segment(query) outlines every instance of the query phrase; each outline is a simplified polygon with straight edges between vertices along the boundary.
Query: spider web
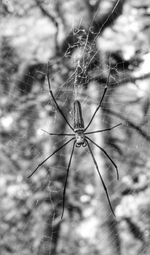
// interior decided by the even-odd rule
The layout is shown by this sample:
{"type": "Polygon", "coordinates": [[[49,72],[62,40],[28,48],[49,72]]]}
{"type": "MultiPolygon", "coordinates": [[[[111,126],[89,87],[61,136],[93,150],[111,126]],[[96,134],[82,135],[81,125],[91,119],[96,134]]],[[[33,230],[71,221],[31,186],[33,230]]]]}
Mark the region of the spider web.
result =
{"type": "MultiPolygon", "coordinates": [[[[16,253],[27,254],[43,254],[47,249],[52,255],[54,240],[58,240],[57,249],[58,254],[80,253],[84,254],[96,252],[100,238],[97,234],[97,226],[103,229],[99,222],[98,217],[101,210],[99,198],[96,194],[102,192],[103,200],[107,202],[106,196],[88,153],[87,148],[75,150],[71,167],[67,191],[67,197],[64,220],[61,225],[61,231],[58,239],[57,225],[61,216],[63,187],[58,180],[59,174],[65,172],[71,149],[71,145],[49,161],[28,181],[26,177],[38,164],[59,146],[60,140],[49,137],[40,129],[60,131],[62,119],[49,97],[47,82],[42,82],[42,71],[36,79],[30,72],[27,73],[25,86],[20,86],[20,72],[16,79],[16,71],[18,67],[18,55],[21,55],[20,65],[23,70],[22,62],[26,62],[33,58],[32,55],[36,47],[36,58],[41,62],[48,58],[44,53],[46,47],[49,52],[49,39],[47,44],[42,43],[39,37],[39,30],[41,25],[49,30],[49,24],[45,19],[38,23],[37,27],[33,30],[32,10],[30,15],[31,29],[28,22],[23,26],[17,18],[33,8],[34,0],[30,7],[24,2],[25,7],[21,10],[19,1],[7,2],[3,1],[6,7],[15,19],[13,25],[7,15],[3,20],[6,35],[17,34],[12,41],[7,37],[2,44],[8,46],[3,57],[6,61],[5,68],[1,68],[4,86],[1,92],[1,131],[2,142],[1,149],[1,159],[2,163],[1,182],[2,191],[1,195],[2,207],[1,217],[2,227],[1,234],[5,233],[2,243],[4,254],[16,253]],[[31,41],[35,42],[35,46],[28,47],[26,43],[19,46],[23,32],[28,35],[32,34],[31,41]],[[32,91],[27,94],[31,78],[36,83],[32,91]],[[40,46],[35,41],[40,41],[40,46]]],[[[73,113],[72,106],[69,102],[70,98],[81,100],[85,122],[87,123],[98,103],[105,85],[103,81],[101,85],[92,83],[87,87],[89,81],[90,71],[94,73],[94,77],[107,78],[111,66],[112,70],[111,81],[103,106],[106,117],[100,112],[90,129],[93,130],[97,127],[102,128],[108,125],[116,125],[121,119],[112,114],[116,111],[126,118],[122,120],[124,125],[123,129],[118,129],[102,136],[96,136],[96,142],[101,145],[105,144],[107,152],[111,154],[119,169],[121,179],[119,183],[116,182],[115,172],[110,163],[100,156],[98,151],[94,150],[99,167],[104,177],[113,204],[117,203],[116,214],[120,222],[119,226],[123,245],[123,252],[131,254],[130,244],[134,246],[135,255],[142,246],[142,233],[144,241],[148,239],[149,232],[148,211],[148,205],[149,189],[146,198],[144,191],[140,193],[149,183],[149,177],[148,146],[141,134],[126,127],[129,123],[126,119],[139,126],[146,132],[148,126],[146,121],[149,115],[145,110],[148,103],[143,100],[146,96],[148,85],[145,81],[134,84],[129,80],[127,87],[120,84],[120,80],[124,80],[128,74],[127,69],[124,65],[131,60],[135,50],[139,52],[130,64],[129,69],[136,70],[137,74],[146,69],[148,60],[148,53],[141,65],[137,63],[143,53],[138,44],[141,39],[135,34],[138,30],[133,33],[133,28],[127,22],[126,16],[134,16],[130,10],[129,2],[125,8],[124,13],[125,17],[120,17],[112,29],[108,28],[97,42],[98,53],[101,52],[101,68],[94,66],[94,72],[90,67],[87,74],[87,70],[89,66],[87,54],[95,53],[95,42],[91,44],[87,42],[88,33],[81,30],[80,26],[74,30],[74,36],[78,33],[82,32],[86,35],[79,38],[77,42],[79,46],[75,52],[71,69],[67,77],[68,69],[60,59],[60,64],[53,63],[53,72],[52,87],[59,105],[63,108],[70,122],[73,123],[73,113]],[[123,56],[118,62],[114,56],[121,48],[123,56]],[[118,201],[120,194],[127,192],[131,190],[128,196],[123,197],[121,202],[118,201]],[[109,180],[107,175],[110,171],[114,177],[109,180]],[[125,237],[130,232],[131,241],[125,237]],[[137,226],[137,230],[133,231],[131,226],[137,226]],[[112,113],[111,124],[109,116],[111,110],[112,113]],[[79,74],[77,75],[77,63],[79,68],[79,74]],[[137,43],[132,40],[135,35],[137,43]],[[83,54],[82,62],[78,61],[83,54]],[[74,82],[77,77],[80,83],[74,82]],[[124,27],[124,32],[122,35],[122,27],[124,27]],[[136,213],[140,209],[142,213],[136,213]],[[140,224],[134,224],[140,220],[140,224]],[[133,65],[137,64],[137,68],[133,65]]],[[[112,218],[111,210],[107,207],[106,216],[102,219],[112,218]]],[[[47,38],[50,34],[43,29],[43,38],[47,38]]],[[[112,238],[114,235],[113,226],[110,231],[112,238]]],[[[63,60],[68,57],[69,47],[63,60]]],[[[135,16],[132,23],[136,29],[135,16]]],[[[52,6],[52,1],[45,3],[52,6]]],[[[146,52],[147,46],[145,42],[144,51],[146,52]]],[[[61,143],[66,141],[62,136],[61,143]]],[[[101,240],[105,242],[105,234],[101,240]]],[[[116,235],[112,241],[116,240],[116,235]]]]}

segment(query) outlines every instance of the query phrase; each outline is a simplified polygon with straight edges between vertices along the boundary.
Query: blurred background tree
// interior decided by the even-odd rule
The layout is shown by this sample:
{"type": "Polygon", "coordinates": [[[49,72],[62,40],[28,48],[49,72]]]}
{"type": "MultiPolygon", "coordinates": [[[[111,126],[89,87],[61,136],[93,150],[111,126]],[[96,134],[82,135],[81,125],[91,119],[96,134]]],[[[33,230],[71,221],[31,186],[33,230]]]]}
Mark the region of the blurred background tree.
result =
{"type": "Polygon", "coordinates": [[[150,74],[149,69],[150,55],[149,51],[150,45],[150,2],[145,0],[141,3],[137,0],[94,0],[54,0],[7,1],[3,0],[0,9],[1,21],[0,25],[1,37],[0,50],[1,54],[0,71],[0,137],[1,141],[0,150],[0,193],[1,203],[0,210],[1,234],[0,249],[2,255],[15,254],[40,254],[44,255],[55,254],[100,254],[104,255],[121,254],[149,254],[150,225],[149,218],[150,173],[149,148],[150,137],[149,132],[149,122],[150,74]],[[52,83],[52,88],[58,103],[68,119],[73,123],[73,103],[77,96],[82,104],[84,121],[88,122],[100,100],[110,72],[108,90],[103,105],[91,126],[90,130],[109,128],[114,125],[122,122],[122,127],[100,134],[90,136],[107,151],[119,168],[120,180],[116,181],[115,169],[109,160],[98,149],[93,148],[101,173],[105,181],[116,216],[112,216],[106,196],[87,149],[76,149],[71,166],[66,195],[65,211],[63,221],[60,221],[62,210],[63,188],[71,146],[67,146],[42,166],[31,179],[26,178],[35,168],[35,167],[67,139],[52,137],[42,131],[64,133],[68,131],[66,124],[60,115],[49,95],[47,80],[46,81],[47,63],[52,83]]]}

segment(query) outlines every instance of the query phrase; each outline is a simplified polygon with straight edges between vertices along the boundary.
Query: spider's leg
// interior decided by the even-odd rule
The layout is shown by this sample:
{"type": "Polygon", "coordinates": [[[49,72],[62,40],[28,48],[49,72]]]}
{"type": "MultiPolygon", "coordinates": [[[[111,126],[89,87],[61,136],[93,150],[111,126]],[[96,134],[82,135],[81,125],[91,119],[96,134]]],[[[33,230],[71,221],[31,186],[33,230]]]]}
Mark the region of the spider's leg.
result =
{"type": "Polygon", "coordinates": [[[54,135],[67,136],[74,136],[74,134],[58,134],[50,133],[43,129],[41,129],[42,131],[49,135],[54,135]]]}
{"type": "Polygon", "coordinates": [[[28,177],[29,178],[43,165],[46,161],[61,149],[74,139],[76,138],[71,138],[70,140],[65,143],[57,149],[50,155],[39,164],[35,169],[28,177]]]}
{"type": "Polygon", "coordinates": [[[61,133],[63,134],[60,133],[50,133],[45,130],[41,129],[41,130],[49,135],[60,136],[74,136],[74,134],[69,134],[71,133],[68,134],[63,133],[65,134],[61,133]]]}
{"type": "Polygon", "coordinates": [[[71,153],[68,165],[67,170],[67,174],[66,175],[64,187],[63,194],[63,207],[62,211],[61,220],[62,220],[64,212],[65,204],[65,196],[66,192],[67,182],[69,174],[70,167],[72,159],[73,154],[76,141],[74,141],[74,142],[71,153]]]}
{"type": "Polygon", "coordinates": [[[118,124],[110,128],[99,130],[89,132],[85,132],[85,134],[93,134],[102,132],[107,131],[109,131],[123,124],[121,123],[118,124]]]}
{"type": "Polygon", "coordinates": [[[91,124],[97,112],[101,106],[107,90],[108,89],[108,85],[110,76],[110,71],[107,79],[107,81],[106,86],[105,86],[103,94],[99,104],[96,109],[90,121],[84,130],[85,132],[91,124]]]}
{"type": "Polygon", "coordinates": [[[119,180],[119,176],[118,167],[117,166],[111,158],[106,151],[92,140],[88,137],[87,136],[85,137],[89,140],[103,152],[108,158],[112,163],[114,166],[116,170],[117,175],[117,179],[119,180]]]}
{"type": "Polygon", "coordinates": [[[62,111],[57,103],[57,102],[53,94],[51,87],[50,78],[49,80],[49,75],[47,72],[47,77],[49,88],[49,92],[52,98],[53,98],[53,102],[54,101],[57,108],[60,113],[63,117],[70,128],[74,131],[73,127],[71,126],[64,114],[63,111],[62,111]]]}
{"type": "Polygon", "coordinates": [[[94,113],[90,121],[86,127],[85,130],[86,131],[91,124],[97,112],[101,106],[102,103],[105,95],[108,87],[106,86],[105,86],[103,94],[99,104],[94,113]]]}
{"type": "Polygon", "coordinates": [[[101,174],[96,160],[93,153],[88,141],[86,140],[90,154],[91,154],[94,164],[95,165],[99,176],[101,181],[106,194],[109,205],[112,212],[115,217],[115,214],[110,201],[106,185],[105,184],[101,174]]]}

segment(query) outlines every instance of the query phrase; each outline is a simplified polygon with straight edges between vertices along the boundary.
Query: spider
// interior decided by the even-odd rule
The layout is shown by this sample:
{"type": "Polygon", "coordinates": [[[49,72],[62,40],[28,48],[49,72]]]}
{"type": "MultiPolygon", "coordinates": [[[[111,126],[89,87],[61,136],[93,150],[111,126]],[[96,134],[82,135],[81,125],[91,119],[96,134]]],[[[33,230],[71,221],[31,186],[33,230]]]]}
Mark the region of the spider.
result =
{"type": "Polygon", "coordinates": [[[57,108],[57,109],[62,116],[69,127],[73,132],[74,133],[50,133],[46,131],[44,131],[50,135],[61,136],[71,136],[72,138],[70,139],[61,146],[58,148],[50,155],[40,163],[28,177],[29,178],[50,158],[68,144],[73,141],[73,144],[67,168],[67,171],[64,185],[63,194],[63,198],[62,211],[61,220],[63,217],[65,205],[65,198],[67,183],[70,168],[73,155],[75,147],[81,147],[81,146],[85,147],[87,146],[100,179],[107,197],[108,202],[111,210],[114,216],[115,216],[115,214],[112,206],[110,200],[107,188],[105,184],[101,174],[96,160],[93,152],[91,148],[91,143],[100,149],[110,161],[116,169],[117,179],[119,179],[119,175],[117,166],[105,150],[86,135],[93,134],[108,131],[109,131],[123,124],[121,123],[106,129],[101,130],[97,130],[89,132],[86,132],[87,130],[90,126],[97,112],[100,108],[101,106],[107,90],[109,81],[109,76],[101,99],[96,109],[87,126],[85,128],[84,123],[84,121],[82,115],[82,111],[81,104],[79,100],[75,100],[74,103],[74,125],[72,126],[67,119],[58,104],[53,94],[51,86],[51,82],[49,77],[49,73],[47,71],[47,78],[49,89],[50,96],[51,96],[57,108]]]}

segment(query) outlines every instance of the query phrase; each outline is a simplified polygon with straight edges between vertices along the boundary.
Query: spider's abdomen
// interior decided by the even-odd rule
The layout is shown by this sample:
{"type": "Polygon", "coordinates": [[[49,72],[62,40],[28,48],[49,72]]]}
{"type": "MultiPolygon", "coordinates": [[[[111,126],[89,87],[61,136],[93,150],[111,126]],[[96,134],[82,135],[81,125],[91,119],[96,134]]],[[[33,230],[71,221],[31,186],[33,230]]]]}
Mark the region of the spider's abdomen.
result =
{"type": "Polygon", "coordinates": [[[74,130],[75,132],[80,130],[84,130],[84,123],[82,115],[82,110],[80,102],[77,100],[75,100],[74,103],[74,130]]]}

